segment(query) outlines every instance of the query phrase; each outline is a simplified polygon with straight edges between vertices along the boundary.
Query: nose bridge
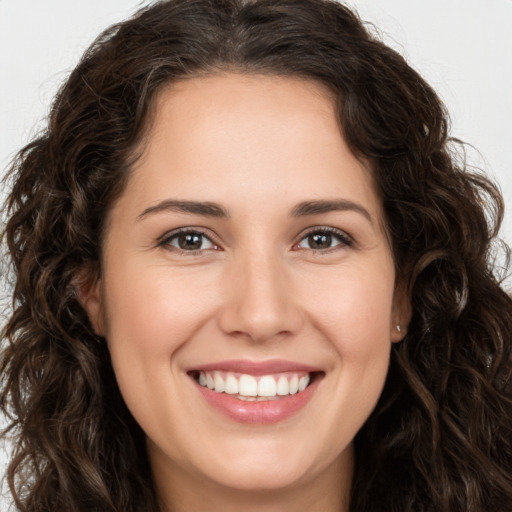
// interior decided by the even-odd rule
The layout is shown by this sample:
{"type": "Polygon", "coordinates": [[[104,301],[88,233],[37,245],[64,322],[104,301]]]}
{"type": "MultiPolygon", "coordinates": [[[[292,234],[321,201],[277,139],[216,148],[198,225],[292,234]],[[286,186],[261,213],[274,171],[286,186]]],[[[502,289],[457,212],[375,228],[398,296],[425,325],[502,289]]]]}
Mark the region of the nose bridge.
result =
{"type": "Polygon", "coordinates": [[[279,334],[292,333],[298,329],[300,324],[300,313],[292,297],[292,288],[289,273],[286,268],[286,263],[272,248],[260,246],[249,248],[234,258],[227,284],[226,297],[221,317],[221,326],[225,332],[243,334],[256,341],[263,341],[279,334]]]}

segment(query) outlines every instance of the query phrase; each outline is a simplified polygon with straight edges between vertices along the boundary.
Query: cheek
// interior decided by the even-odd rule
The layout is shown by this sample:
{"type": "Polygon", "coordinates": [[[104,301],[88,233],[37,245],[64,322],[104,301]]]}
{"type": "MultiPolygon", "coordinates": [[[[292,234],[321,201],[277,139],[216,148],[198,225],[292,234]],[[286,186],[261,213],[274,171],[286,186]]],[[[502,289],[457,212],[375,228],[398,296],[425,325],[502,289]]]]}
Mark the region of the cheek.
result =
{"type": "Polygon", "coordinates": [[[115,278],[115,274],[108,284],[108,299],[106,303],[107,337],[112,351],[116,351],[118,347],[144,359],[167,357],[193,336],[194,332],[201,327],[213,305],[213,298],[208,283],[200,287],[201,279],[191,280],[189,274],[171,273],[163,266],[145,268],[141,267],[130,272],[119,269],[119,276],[133,275],[129,280],[115,278]]]}
{"type": "Polygon", "coordinates": [[[318,272],[307,281],[305,279],[303,288],[299,293],[307,302],[305,309],[310,312],[319,329],[326,330],[328,337],[340,352],[344,352],[347,356],[353,352],[357,354],[370,350],[372,346],[383,344],[388,345],[390,341],[394,285],[393,272],[383,268],[370,272],[369,267],[353,265],[334,272],[328,270],[322,274],[318,272]]]}
{"type": "Polygon", "coordinates": [[[317,279],[317,285],[316,292],[309,294],[309,309],[317,328],[329,342],[332,354],[332,369],[336,391],[333,395],[332,425],[344,424],[353,436],[366,420],[375,406],[382,391],[387,376],[391,346],[391,322],[393,303],[393,280],[378,273],[358,272],[356,268],[351,271],[338,275],[336,279],[322,281],[317,279]],[[349,420],[347,420],[346,411],[351,411],[349,420]]]}
{"type": "Polygon", "coordinates": [[[105,284],[108,293],[104,300],[106,323],[106,336],[117,381],[122,395],[133,415],[146,433],[154,433],[155,425],[167,425],[172,432],[175,425],[170,409],[184,410],[187,405],[175,391],[180,384],[179,351],[190,341],[211,315],[212,299],[209,293],[198,293],[198,282],[190,280],[190,276],[173,273],[163,266],[119,265],[108,271],[109,280],[105,284]],[[171,404],[166,409],[161,403],[171,404]]]}
{"type": "Polygon", "coordinates": [[[319,322],[323,327],[324,335],[329,339],[340,365],[340,378],[342,382],[341,389],[348,389],[356,388],[355,396],[357,396],[358,388],[365,389],[367,394],[379,395],[387,373],[391,346],[390,333],[390,322],[392,302],[389,292],[380,293],[374,287],[358,288],[358,294],[347,285],[345,291],[326,301],[326,306],[321,312],[322,318],[319,322]]]}

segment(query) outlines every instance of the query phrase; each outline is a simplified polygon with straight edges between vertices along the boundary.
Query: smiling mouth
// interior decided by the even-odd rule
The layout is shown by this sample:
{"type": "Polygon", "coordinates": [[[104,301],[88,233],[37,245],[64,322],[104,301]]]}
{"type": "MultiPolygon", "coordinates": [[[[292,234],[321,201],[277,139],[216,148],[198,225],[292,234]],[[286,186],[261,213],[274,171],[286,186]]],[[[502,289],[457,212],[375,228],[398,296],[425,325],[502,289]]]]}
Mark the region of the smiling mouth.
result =
{"type": "Polygon", "coordinates": [[[245,401],[265,401],[278,400],[301,393],[323,372],[311,372],[299,371],[255,376],[250,374],[220,371],[193,371],[189,373],[200,386],[220,394],[229,395],[233,398],[245,401]]]}

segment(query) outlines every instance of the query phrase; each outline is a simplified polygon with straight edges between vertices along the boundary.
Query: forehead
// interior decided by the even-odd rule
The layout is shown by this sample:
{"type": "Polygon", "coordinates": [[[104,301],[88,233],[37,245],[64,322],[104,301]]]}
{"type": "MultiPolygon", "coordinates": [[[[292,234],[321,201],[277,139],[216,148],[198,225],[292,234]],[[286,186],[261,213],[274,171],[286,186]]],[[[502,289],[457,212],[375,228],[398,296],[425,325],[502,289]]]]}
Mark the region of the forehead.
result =
{"type": "Polygon", "coordinates": [[[274,75],[250,75],[234,73],[223,73],[180,80],[164,88],[157,96],[153,106],[147,142],[151,144],[158,141],[158,137],[176,137],[176,142],[183,142],[192,135],[204,136],[205,132],[209,132],[208,140],[215,136],[221,137],[229,129],[233,130],[231,136],[238,134],[236,142],[242,142],[242,136],[255,141],[262,131],[274,136],[284,128],[288,140],[299,137],[311,139],[313,130],[321,128],[324,138],[327,131],[337,142],[341,134],[335,110],[335,95],[331,90],[319,82],[295,77],[286,77],[274,75]],[[304,123],[299,121],[307,121],[311,128],[308,133],[303,133],[304,123]],[[291,131],[293,120],[297,122],[291,131]]]}
{"type": "Polygon", "coordinates": [[[343,138],[336,110],[335,96],[327,87],[312,80],[268,75],[220,74],[183,80],[164,88],[156,99],[140,159],[135,166],[130,182],[141,201],[156,201],[169,194],[183,198],[194,195],[194,199],[217,201],[216,194],[225,194],[223,198],[248,197],[266,204],[273,201],[284,203],[287,197],[298,202],[308,195],[307,199],[352,195],[376,208],[380,205],[370,166],[354,157],[343,138]]]}

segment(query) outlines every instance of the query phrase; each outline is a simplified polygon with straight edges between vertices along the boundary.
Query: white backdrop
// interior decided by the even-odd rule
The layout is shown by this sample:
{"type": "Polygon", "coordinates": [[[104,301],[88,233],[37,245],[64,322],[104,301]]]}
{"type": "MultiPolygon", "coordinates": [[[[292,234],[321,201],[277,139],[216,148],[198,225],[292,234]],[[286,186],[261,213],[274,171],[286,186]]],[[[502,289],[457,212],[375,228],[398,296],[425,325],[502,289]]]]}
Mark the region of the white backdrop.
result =
{"type": "MultiPolygon", "coordinates": [[[[512,119],[512,0],[359,0],[346,0],[347,4],[356,8],[364,19],[375,23],[382,32],[383,38],[407,57],[408,61],[434,86],[452,113],[452,135],[470,143],[479,150],[481,156],[473,155],[474,163],[486,169],[501,185],[509,209],[502,234],[506,241],[512,242],[512,131],[509,126],[512,119]]],[[[53,95],[84,50],[101,30],[129,15],[149,1],[123,0],[0,0],[0,174],[4,171],[15,151],[28,141],[44,118],[53,95]]],[[[0,451],[0,476],[4,473],[5,458],[0,451]]],[[[6,501],[0,500],[0,511],[7,511],[6,501]]]]}

